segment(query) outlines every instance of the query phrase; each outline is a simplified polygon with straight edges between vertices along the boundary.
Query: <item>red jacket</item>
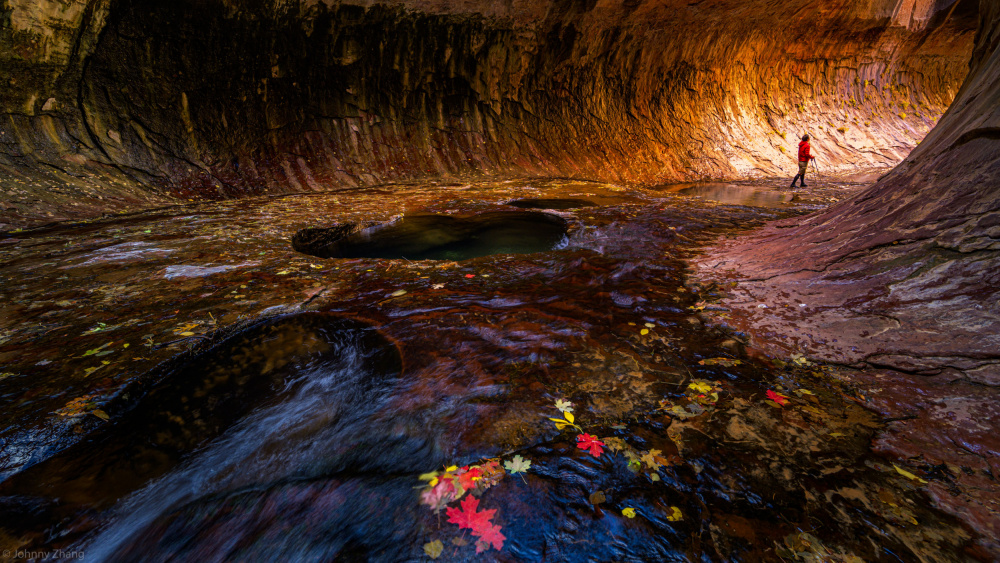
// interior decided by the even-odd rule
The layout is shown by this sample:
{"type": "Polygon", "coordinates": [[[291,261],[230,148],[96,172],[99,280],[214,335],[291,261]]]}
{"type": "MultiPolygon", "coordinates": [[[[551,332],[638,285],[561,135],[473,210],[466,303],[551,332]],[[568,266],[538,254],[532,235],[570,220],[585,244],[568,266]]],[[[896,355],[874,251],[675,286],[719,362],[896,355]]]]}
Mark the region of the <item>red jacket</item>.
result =
{"type": "Polygon", "coordinates": [[[810,145],[808,141],[803,141],[799,143],[799,147],[798,158],[800,162],[809,161],[812,157],[810,150],[810,145]]]}

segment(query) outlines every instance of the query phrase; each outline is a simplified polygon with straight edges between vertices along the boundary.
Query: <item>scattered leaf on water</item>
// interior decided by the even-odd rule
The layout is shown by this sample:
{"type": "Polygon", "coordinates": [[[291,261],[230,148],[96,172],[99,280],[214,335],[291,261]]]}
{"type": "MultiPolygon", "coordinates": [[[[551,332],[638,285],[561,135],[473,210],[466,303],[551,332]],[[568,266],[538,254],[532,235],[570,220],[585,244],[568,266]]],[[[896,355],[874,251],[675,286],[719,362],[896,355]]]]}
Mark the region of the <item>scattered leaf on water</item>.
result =
{"type": "Polygon", "coordinates": [[[556,401],[555,406],[556,408],[564,413],[571,413],[573,410],[573,403],[560,399],[556,401]]]}
{"type": "Polygon", "coordinates": [[[394,291],[391,295],[391,297],[396,297],[401,296],[406,294],[408,292],[405,290],[402,289],[394,291]]]}
{"type": "Polygon", "coordinates": [[[434,540],[434,541],[424,544],[423,549],[427,556],[432,559],[436,559],[442,554],[443,550],[443,543],[439,540],[434,540]]]}
{"type": "Polygon", "coordinates": [[[635,518],[636,514],[636,510],[633,508],[629,507],[622,509],[622,514],[628,518],[633,519],[631,518],[635,518]]]}
{"type": "Polygon", "coordinates": [[[667,521],[678,521],[683,519],[683,515],[680,509],[675,506],[671,506],[671,514],[667,516],[667,521]]]}
{"type": "Polygon", "coordinates": [[[105,421],[108,421],[110,417],[107,413],[100,409],[96,409],[90,413],[105,421]]]}
{"type": "Polygon", "coordinates": [[[646,328],[642,328],[640,332],[641,335],[645,335],[649,334],[650,330],[646,328]]]}
{"type": "Polygon", "coordinates": [[[452,544],[456,546],[461,547],[468,545],[468,541],[461,537],[456,537],[451,540],[452,544]]]}
{"type": "Polygon", "coordinates": [[[589,495],[589,502],[593,505],[597,505],[606,502],[606,496],[604,492],[599,490],[589,495]]]}

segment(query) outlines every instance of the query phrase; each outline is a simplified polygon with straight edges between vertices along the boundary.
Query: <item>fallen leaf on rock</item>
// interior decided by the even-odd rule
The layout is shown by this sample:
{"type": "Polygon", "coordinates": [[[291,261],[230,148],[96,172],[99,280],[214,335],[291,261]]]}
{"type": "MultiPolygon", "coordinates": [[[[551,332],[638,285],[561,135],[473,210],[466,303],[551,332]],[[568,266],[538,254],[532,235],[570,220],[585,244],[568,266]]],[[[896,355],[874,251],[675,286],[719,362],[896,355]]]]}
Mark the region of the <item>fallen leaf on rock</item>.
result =
{"type": "Polygon", "coordinates": [[[895,464],[892,464],[895,469],[899,474],[904,476],[912,480],[915,480],[923,484],[927,484],[927,481],[908,471],[901,468],[895,464]]]}
{"type": "Polygon", "coordinates": [[[701,365],[720,365],[726,367],[732,367],[743,364],[741,360],[721,357],[711,358],[699,361],[698,364],[701,365]]]}
{"type": "Polygon", "coordinates": [[[522,473],[528,471],[531,465],[531,461],[523,459],[521,455],[516,455],[509,461],[505,462],[505,468],[512,474],[522,473]]]}
{"type": "Polygon", "coordinates": [[[443,550],[443,545],[440,540],[437,540],[424,544],[423,549],[426,554],[432,559],[436,559],[442,554],[443,550]]]}
{"type": "Polygon", "coordinates": [[[569,426],[582,430],[581,428],[574,423],[575,419],[571,412],[564,413],[565,419],[550,418],[548,419],[554,422],[558,430],[561,430],[569,426]]]}
{"type": "Polygon", "coordinates": [[[787,405],[788,401],[786,396],[779,394],[772,390],[768,390],[766,393],[767,397],[779,405],[782,406],[787,405]]]}

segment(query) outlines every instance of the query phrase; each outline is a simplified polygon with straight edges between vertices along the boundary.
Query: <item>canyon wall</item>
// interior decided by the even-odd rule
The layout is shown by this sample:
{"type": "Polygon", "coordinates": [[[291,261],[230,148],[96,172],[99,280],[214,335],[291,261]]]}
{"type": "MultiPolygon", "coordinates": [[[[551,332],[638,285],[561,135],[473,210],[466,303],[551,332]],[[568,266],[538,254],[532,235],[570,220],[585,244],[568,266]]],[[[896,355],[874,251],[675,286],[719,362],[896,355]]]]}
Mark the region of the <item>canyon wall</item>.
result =
{"type": "Polygon", "coordinates": [[[0,21],[0,113],[0,230],[162,203],[177,198],[198,199],[323,190],[409,180],[465,180],[503,176],[564,176],[624,183],[653,184],[692,179],[791,175],[799,134],[812,132],[825,172],[895,164],[914,147],[949,106],[966,74],[979,10],[975,0],[789,0],[564,0],[343,2],[239,0],[149,2],[138,0],[5,0],[0,21]]]}

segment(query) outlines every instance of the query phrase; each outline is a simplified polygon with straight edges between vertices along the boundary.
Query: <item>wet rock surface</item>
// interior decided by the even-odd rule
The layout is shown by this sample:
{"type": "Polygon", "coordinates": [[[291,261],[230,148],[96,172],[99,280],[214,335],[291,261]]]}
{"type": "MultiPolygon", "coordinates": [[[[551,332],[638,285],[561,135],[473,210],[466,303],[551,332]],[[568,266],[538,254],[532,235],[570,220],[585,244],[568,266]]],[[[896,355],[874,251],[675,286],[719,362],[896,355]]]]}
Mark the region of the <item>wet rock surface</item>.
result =
{"type": "MultiPolygon", "coordinates": [[[[709,287],[685,285],[685,258],[707,242],[774,219],[815,209],[862,186],[833,181],[781,209],[724,205],[665,192],[567,181],[514,181],[460,186],[399,185],[377,190],[200,204],[10,236],[2,243],[5,302],[14,303],[3,329],[5,428],[3,503],[17,519],[3,524],[4,548],[80,548],[95,560],[164,560],[180,558],[350,558],[389,561],[424,557],[426,544],[443,543],[443,560],[474,558],[477,541],[422,501],[429,485],[420,474],[527,458],[532,466],[522,473],[493,472],[476,497],[506,538],[481,556],[494,559],[662,560],[676,557],[730,560],[989,560],[966,521],[933,509],[932,497],[969,486],[950,471],[870,450],[870,443],[896,428],[872,396],[860,395],[851,382],[856,372],[788,358],[788,364],[772,361],[731,333],[706,327],[700,318],[719,294],[709,287]],[[256,397],[255,407],[194,451],[185,449],[157,481],[143,481],[142,468],[102,445],[101,435],[141,438],[158,429],[198,427],[195,421],[165,421],[114,408],[139,381],[193,398],[200,387],[175,389],[157,365],[243,345],[217,335],[245,333],[273,358],[326,358],[324,339],[281,345],[299,315],[246,333],[247,322],[297,311],[333,314],[375,327],[399,350],[402,370],[379,385],[358,369],[310,370],[299,360],[271,368],[264,380],[277,382],[288,369],[302,375],[301,383],[256,397]],[[344,223],[383,222],[402,211],[402,195],[408,212],[471,215],[493,212],[515,198],[586,198],[602,205],[565,212],[569,244],[547,252],[487,256],[463,261],[305,258],[288,243],[295,232],[334,216],[344,223]],[[555,427],[559,400],[571,402],[576,426],[604,443],[600,457],[578,447],[577,429],[555,427]],[[109,495],[87,477],[107,466],[133,472],[136,484],[109,495]],[[74,498],[59,492],[75,474],[74,498]]],[[[155,406],[176,415],[192,408],[164,398],[155,406]]],[[[214,374],[207,363],[189,373],[214,374]]],[[[261,374],[260,361],[244,373],[261,374]]]]}
{"type": "Polygon", "coordinates": [[[13,0],[0,24],[0,69],[6,83],[0,97],[0,230],[182,201],[313,191],[432,178],[570,177],[651,185],[670,181],[792,175],[798,137],[808,131],[829,171],[896,165],[931,128],[950,103],[967,72],[978,13],[976,2],[861,0],[819,4],[811,0],[790,0],[777,9],[767,0],[584,2],[562,0],[458,3],[417,0],[382,2],[319,2],[91,0],[28,2],[13,0]]]}
{"type": "Polygon", "coordinates": [[[1000,451],[995,440],[998,413],[997,388],[1000,365],[1000,282],[997,278],[1000,264],[1000,159],[995,129],[1000,102],[998,49],[1000,6],[985,1],[970,76],[939,125],[903,163],[864,192],[813,216],[781,221],[739,239],[718,244],[696,260],[697,276],[729,288],[718,304],[729,311],[715,321],[750,334],[756,343],[780,355],[799,348],[808,358],[866,368],[853,379],[884,400],[883,413],[899,419],[879,441],[879,449],[952,468],[956,478],[977,493],[936,494],[935,501],[945,509],[969,518],[984,536],[1000,537],[995,462],[1000,451]]]}

